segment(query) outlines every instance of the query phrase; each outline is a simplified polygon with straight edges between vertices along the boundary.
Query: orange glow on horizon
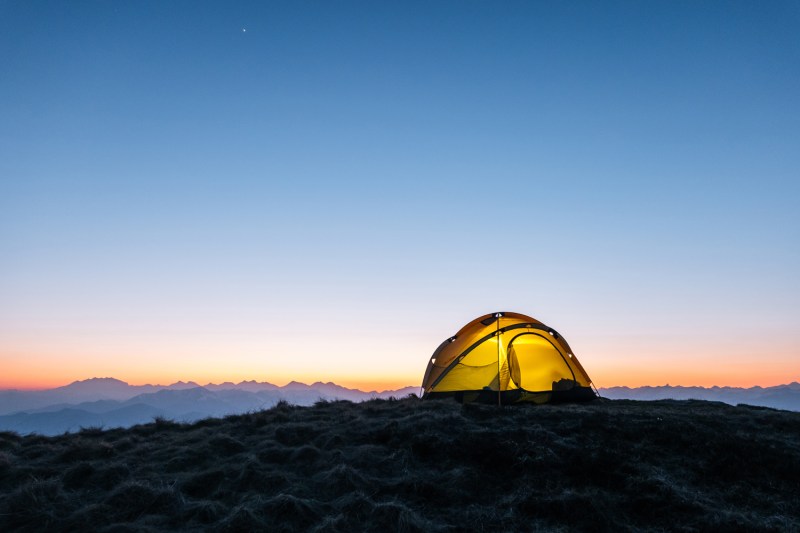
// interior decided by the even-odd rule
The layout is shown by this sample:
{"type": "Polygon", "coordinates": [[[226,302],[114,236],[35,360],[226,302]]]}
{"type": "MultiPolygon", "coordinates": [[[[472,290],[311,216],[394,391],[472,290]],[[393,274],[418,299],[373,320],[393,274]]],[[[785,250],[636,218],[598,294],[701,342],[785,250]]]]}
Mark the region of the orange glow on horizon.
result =
{"type": "MultiPolygon", "coordinates": [[[[178,382],[194,382],[201,386],[226,382],[239,383],[243,381],[267,382],[281,387],[292,381],[296,381],[310,385],[316,382],[332,382],[343,387],[368,391],[380,392],[408,387],[418,387],[422,376],[421,372],[419,376],[397,377],[391,378],[384,376],[350,378],[345,376],[330,377],[315,375],[269,377],[265,376],[225,375],[216,377],[207,375],[184,376],[166,375],[145,377],[139,376],[128,378],[123,374],[72,375],[62,374],[58,376],[6,375],[0,378],[0,389],[33,390],[41,390],[65,386],[73,382],[85,380],[94,377],[113,377],[134,386],[149,385],[160,385],[165,386],[178,382]]],[[[747,388],[755,386],[768,387],[782,385],[800,380],[800,375],[788,376],[769,374],[736,376],[732,375],[718,376],[701,375],[689,372],[589,372],[597,388],[657,386],[710,387],[714,386],[747,388]]]]}
{"type": "Polygon", "coordinates": [[[104,365],[94,371],[86,369],[84,364],[67,369],[52,366],[48,369],[43,364],[36,364],[34,360],[25,359],[17,364],[7,364],[0,378],[0,389],[33,390],[42,390],[60,387],[92,378],[115,378],[134,386],[149,385],[158,385],[165,386],[178,382],[194,382],[199,385],[218,384],[226,382],[239,383],[245,381],[267,382],[279,386],[283,386],[293,381],[304,383],[309,385],[318,382],[332,382],[339,386],[367,391],[381,392],[409,387],[418,387],[421,380],[421,373],[400,373],[390,376],[372,376],[363,372],[346,373],[341,371],[333,372],[327,375],[320,374],[300,373],[295,374],[285,371],[278,373],[215,372],[210,368],[183,373],[178,368],[160,372],[147,369],[132,368],[124,365],[104,365]]]}
{"type": "Polygon", "coordinates": [[[129,380],[119,376],[99,376],[85,376],[63,379],[56,378],[36,381],[0,379],[0,390],[6,390],[10,389],[24,391],[44,390],[66,386],[76,381],[82,381],[92,378],[114,378],[133,386],[151,385],[166,386],[179,382],[194,382],[201,386],[212,384],[220,384],[226,382],[239,383],[245,381],[267,382],[279,386],[283,386],[293,381],[310,385],[317,382],[327,383],[331,382],[343,387],[369,392],[373,391],[382,392],[401,389],[408,387],[416,387],[420,385],[411,380],[403,381],[385,379],[363,380],[317,378],[299,379],[273,379],[251,378],[229,379],[213,379],[209,380],[185,378],[171,379],[129,380]]]}
{"type": "MultiPolygon", "coordinates": [[[[399,336],[383,343],[380,359],[374,356],[374,338],[355,341],[351,338],[324,339],[307,338],[300,352],[294,344],[264,346],[254,341],[181,342],[153,343],[144,339],[126,342],[98,339],[93,343],[62,339],[58,342],[34,338],[16,339],[7,345],[17,347],[0,351],[0,389],[32,390],[54,388],[94,377],[112,377],[134,385],[167,385],[180,381],[202,384],[249,381],[267,382],[281,386],[293,380],[304,383],[331,382],[344,387],[379,392],[419,386],[434,343],[424,339],[411,342],[399,336]]],[[[622,338],[579,338],[570,344],[597,388],[653,386],[694,386],[769,387],[800,381],[800,359],[793,337],[774,343],[767,350],[755,340],[687,345],[678,339],[622,338]]]]}

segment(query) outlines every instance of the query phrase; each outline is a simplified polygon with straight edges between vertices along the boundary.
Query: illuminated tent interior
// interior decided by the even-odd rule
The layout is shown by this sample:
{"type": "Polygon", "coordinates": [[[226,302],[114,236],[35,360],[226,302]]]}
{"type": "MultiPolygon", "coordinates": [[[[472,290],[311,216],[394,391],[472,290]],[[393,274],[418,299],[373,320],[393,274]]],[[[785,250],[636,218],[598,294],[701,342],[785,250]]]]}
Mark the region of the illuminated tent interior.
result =
{"type": "Polygon", "coordinates": [[[422,383],[423,399],[444,398],[449,397],[465,403],[473,402],[506,404],[522,402],[546,403],[551,402],[588,401],[597,397],[590,379],[564,338],[553,329],[535,319],[518,313],[498,312],[482,316],[469,323],[437,348],[429,361],[422,383]]]}

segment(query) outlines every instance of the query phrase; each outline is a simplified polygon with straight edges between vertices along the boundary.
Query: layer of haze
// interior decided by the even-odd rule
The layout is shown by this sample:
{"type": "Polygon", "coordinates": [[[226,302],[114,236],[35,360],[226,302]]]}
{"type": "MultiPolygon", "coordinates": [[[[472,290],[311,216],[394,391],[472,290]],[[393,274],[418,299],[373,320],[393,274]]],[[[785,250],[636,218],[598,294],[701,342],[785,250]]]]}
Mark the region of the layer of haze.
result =
{"type": "Polygon", "coordinates": [[[419,384],[429,355],[442,340],[479,314],[505,309],[530,314],[563,333],[597,385],[772,385],[800,379],[800,9],[796,2],[165,2],[2,2],[0,13],[0,387],[45,387],[94,376],[113,376],[133,383],[256,379],[275,382],[324,380],[371,389],[419,384]]]}

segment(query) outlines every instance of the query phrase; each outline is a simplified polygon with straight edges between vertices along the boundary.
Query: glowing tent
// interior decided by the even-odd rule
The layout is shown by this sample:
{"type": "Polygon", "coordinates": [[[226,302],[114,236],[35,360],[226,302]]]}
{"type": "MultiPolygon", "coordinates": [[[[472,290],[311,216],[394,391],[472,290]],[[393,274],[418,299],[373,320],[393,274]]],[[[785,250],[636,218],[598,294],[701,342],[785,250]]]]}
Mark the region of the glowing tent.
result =
{"type": "Polygon", "coordinates": [[[516,313],[499,312],[482,316],[469,323],[437,348],[429,361],[422,383],[423,399],[451,397],[463,402],[478,402],[507,404],[526,401],[538,403],[590,400],[596,398],[590,379],[565,340],[555,330],[528,316],[516,313]]]}

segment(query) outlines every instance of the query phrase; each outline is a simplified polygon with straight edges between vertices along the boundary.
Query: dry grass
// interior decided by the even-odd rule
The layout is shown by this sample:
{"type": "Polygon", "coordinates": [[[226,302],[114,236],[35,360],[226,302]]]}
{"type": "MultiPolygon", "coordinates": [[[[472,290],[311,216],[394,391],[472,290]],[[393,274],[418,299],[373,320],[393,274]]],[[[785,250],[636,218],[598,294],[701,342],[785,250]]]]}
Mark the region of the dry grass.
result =
{"type": "Polygon", "coordinates": [[[462,406],[452,402],[422,402],[411,398],[397,401],[331,402],[304,408],[282,404],[270,410],[187,425],[163,420],[125,430],[87,429],[79,433],[49,438],[0,433],[0,530],[173,530],[177,529],[252,530],[389,531],[674,530],[777,531],[800,530],[800,413],[695,401],[603,401],[582,405],[506,407],[462,406]]]}

